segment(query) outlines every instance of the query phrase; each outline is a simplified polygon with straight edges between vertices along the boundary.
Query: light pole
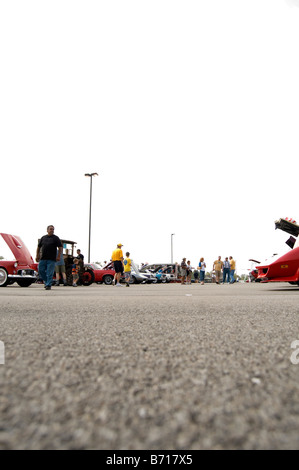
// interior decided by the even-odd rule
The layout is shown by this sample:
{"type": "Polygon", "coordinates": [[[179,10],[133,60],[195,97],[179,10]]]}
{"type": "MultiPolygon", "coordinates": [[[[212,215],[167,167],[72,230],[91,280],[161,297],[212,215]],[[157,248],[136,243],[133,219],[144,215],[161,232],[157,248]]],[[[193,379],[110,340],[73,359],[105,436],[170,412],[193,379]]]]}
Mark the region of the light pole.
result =
{"type": "Polygon", "coordinates": [[[90,263],[90,248],[91,230],[91,214],[92,196],[92,177],[94,176],[98,176],[98,174],[96,173],[86,173],[85,176],[90,177],[90,201],[89,218],[89,237],[88,254],[88,263],[90,263]]]}
{"type": "Polygon", "coordinates": [[[176,234],[172,233],[171,236],[171,263],[173,263],[173,236],[176,234]]]}

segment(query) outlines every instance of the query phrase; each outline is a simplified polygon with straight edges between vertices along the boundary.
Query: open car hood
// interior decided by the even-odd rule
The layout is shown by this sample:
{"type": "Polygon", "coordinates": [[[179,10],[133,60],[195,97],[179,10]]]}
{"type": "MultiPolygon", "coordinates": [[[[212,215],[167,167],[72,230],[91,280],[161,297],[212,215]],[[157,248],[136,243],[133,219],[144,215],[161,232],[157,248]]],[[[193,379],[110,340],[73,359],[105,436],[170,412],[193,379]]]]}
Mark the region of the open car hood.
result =
{"type": "Polygon", "coordinates": [[[28,249],[19,236],[9,234],[1,233],[0,234],[9,247],[15,258],[18,263],[22,265],[31,265],[35,262],[34,261],[28,249]]]}
{"type": "Polygon", "coordinates": [[[296,223],[295,221],[291,221],[281,218],[279,220],[275,221],[275,229],[279,229],[288,233],[296,237],[299,235],[299,227],[296,223]]]}

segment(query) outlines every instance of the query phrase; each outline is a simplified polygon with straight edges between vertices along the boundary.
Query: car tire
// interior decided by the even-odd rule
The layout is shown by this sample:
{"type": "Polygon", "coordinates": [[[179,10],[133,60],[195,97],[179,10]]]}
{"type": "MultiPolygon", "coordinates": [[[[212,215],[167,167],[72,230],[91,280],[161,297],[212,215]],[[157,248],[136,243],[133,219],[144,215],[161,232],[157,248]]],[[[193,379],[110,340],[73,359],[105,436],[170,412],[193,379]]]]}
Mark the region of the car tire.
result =
{"type": "Polygon", "coordinates": [[[9,282],[8,278],[8,274],[5,268],[1,267],[0,270],[0,287],[5,287],[8,283],[9,282]]]}
{"type": "Polygon", "coordinates": [[[114,279],[112,275],[106,275],[103,277],[103,281],[105,285],[112,285],[113,281],[113,279],[114,279]]]}
{"type": "Polygon", "coordinates": [[[80,280],[81,280],[82,284],[82,285],[87,286],[91,285],[95,280],[95,277],[93,271],[90,269],[86,269],[83,273],[80,280]]]}
{"type": "Polygon", "coordinates": [[[25,279],[21,280],[18,280],[17,283],[20,287],[29,287],[32,283],[36,282],[31,280],[25,279]]]}
{"type": "Polygon", "coordinates": [[[131,276],[129,283],[131,284],[135,284],[136,283],[136,279],[135,276],[131,276]]]}

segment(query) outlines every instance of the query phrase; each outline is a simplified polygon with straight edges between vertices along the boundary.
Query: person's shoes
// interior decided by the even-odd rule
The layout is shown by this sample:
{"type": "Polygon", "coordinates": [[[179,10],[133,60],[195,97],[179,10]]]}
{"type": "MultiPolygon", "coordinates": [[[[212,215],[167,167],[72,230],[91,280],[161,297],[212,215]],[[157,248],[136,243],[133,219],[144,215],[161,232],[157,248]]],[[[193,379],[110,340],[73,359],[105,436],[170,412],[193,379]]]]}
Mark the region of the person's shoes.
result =
{"type": "Polygon", "coordinates": [[[45,286],[45,290],[51,290],[51,286],[45,286]]]}
{"type": "Polygon", "coordinates": [[[117,283],[116,285],[117,287],[121,287],[123,286],[119,283],[117,283]]]}
{"type": "Polygon", "coordinates": [[[67,286],[67,282],[65,281],[64,280],[63,286],[67,286]]]}
{"type": "Polygon", "coordinates": [[[77,287],[77,284],[75,283],[73,283],[73,287],[77,287]]]}

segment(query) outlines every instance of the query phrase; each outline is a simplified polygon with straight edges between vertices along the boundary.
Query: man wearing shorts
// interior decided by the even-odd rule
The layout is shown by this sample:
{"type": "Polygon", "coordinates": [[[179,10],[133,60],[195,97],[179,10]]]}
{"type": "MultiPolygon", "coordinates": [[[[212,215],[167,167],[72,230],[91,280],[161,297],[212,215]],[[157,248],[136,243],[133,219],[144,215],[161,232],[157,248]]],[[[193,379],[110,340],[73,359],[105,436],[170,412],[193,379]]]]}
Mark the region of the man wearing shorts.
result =
{"type": "Polygon", "coordinates": [[[185,284],[185,280],[187,275],[187,267],[186,258],[183,258],[181,264],[180,269],[181,281],[181,285],[183,285],[185,284]]]}
{"type": "Polygon", "coordinates": [[[67,286],[67,282],[65,266],[64,257],[62,252],[61,254],[60,261],[56,262],[55,268],[56,278],[56,285],[59,286],[60,284],[60,274],[61,274],[64,287],[65,286],[67,286]]]}
{"type": "Polygon", "coordinates": [[[123,254],[122,249],[121,249],[123,245],[120,243],[116,246],[118,247],[113,251],[112,256],[112,260],[114,264],[115,275],[114,282],[116,286],[121,286],[120,281],[121,276],[123,273],[123,254]]]}
{"type": "Polygon", "coordinates": [[[221,272],[223,268],[223,263],[221,259],[221,256],[218,256],[218,260],[214,261],[213,268],[214,272],[215,270],[216,280],[216,284],[220,284],[220,283],[221,272]]]}

